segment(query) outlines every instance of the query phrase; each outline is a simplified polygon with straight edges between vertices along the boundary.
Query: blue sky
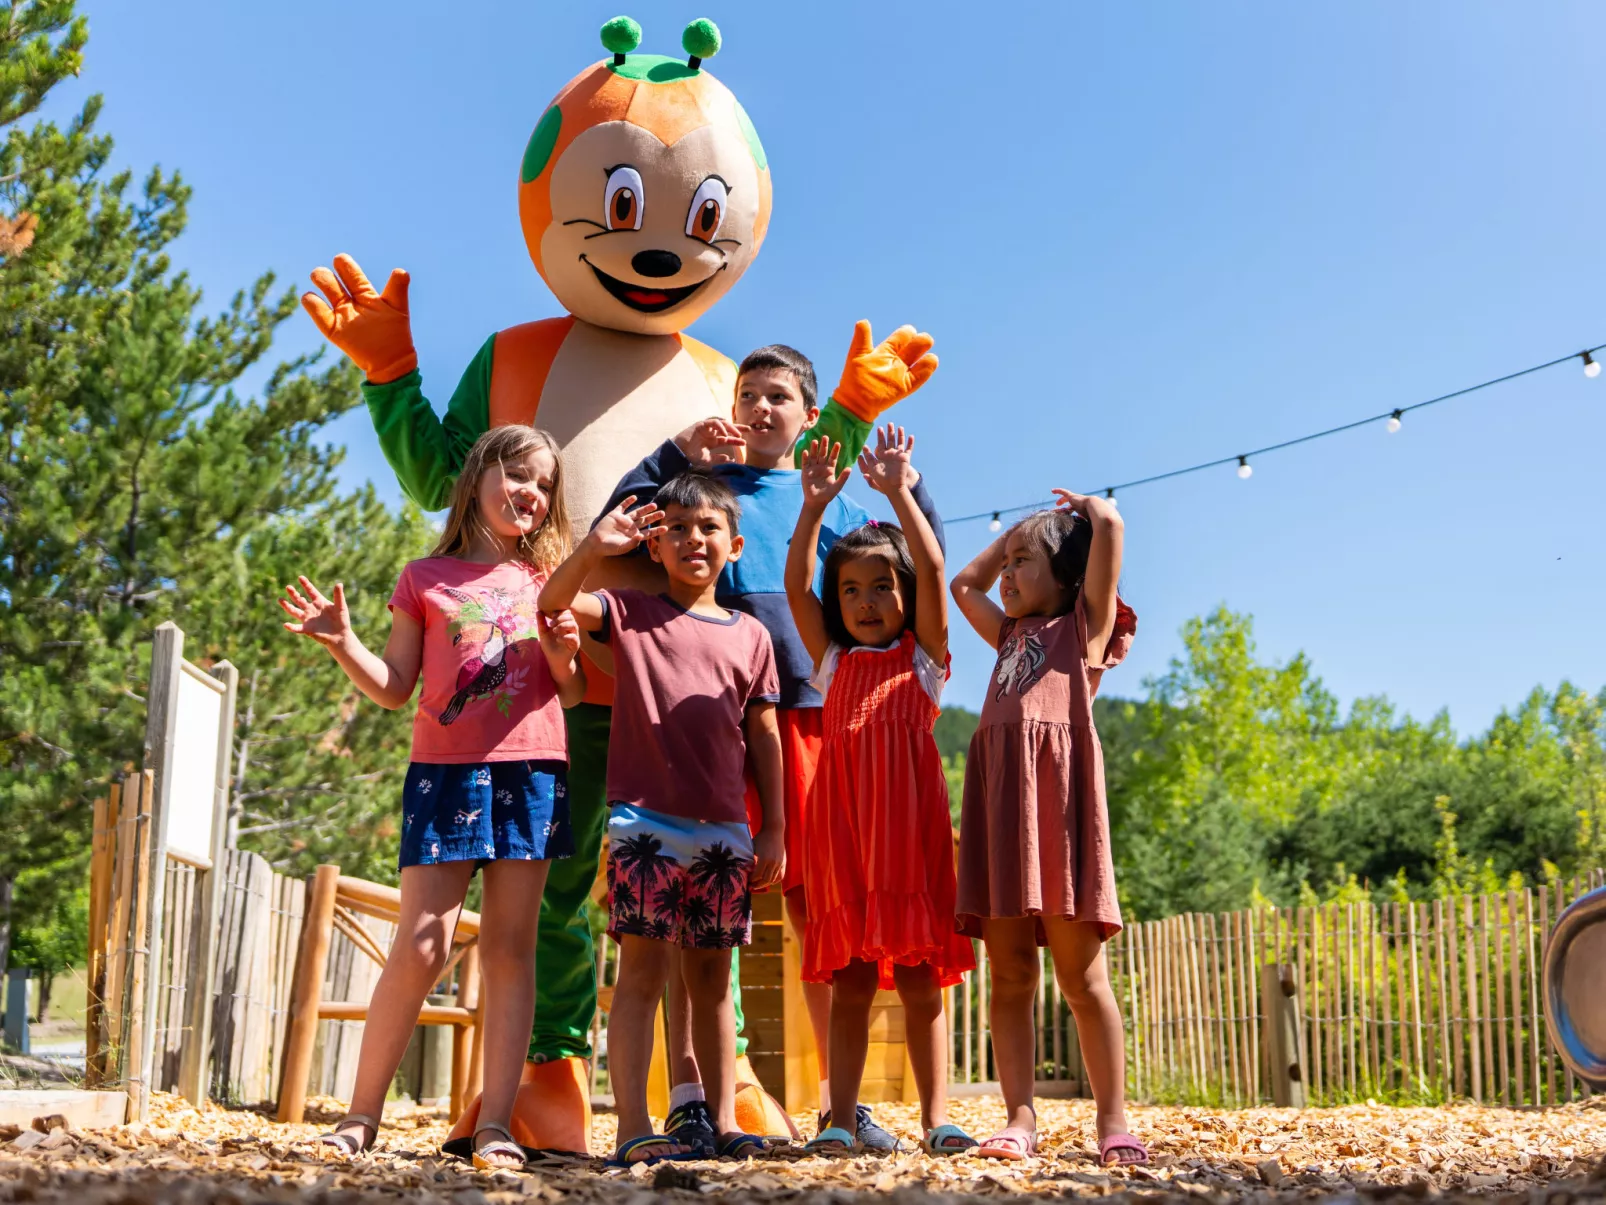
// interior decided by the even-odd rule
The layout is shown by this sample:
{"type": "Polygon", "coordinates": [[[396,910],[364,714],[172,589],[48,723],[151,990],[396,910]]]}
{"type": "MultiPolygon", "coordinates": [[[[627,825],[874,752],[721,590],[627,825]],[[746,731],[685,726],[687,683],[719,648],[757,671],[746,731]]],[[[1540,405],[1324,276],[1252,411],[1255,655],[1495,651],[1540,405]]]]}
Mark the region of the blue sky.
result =
{"type": "MultiPolygon", "coordinates": [[[[684,22],[707,14],[726,35],[712,70],[741,97],[774,168],[775,218],[759,260],[693,333],[733,357],[768,341],[795,343],[833,383],[853,320],[913,321],[935,334],[943,367],[896,415],[918,434],[917,456],[946,514],[967,514],[1162,471],[1379,412],[1606,340],[1600,10],[1584,3],[1167,3],[977,6],[937,3],[768,5],[653,1],[625,8],[645,26],[644,50],[675,54],[684,22]]],[[[515,175],[527,134],[558,87],[601,53],[596,29],[619,9],[609,4],[133,3],[87,4],[92,34],[83,78],[60,89],[53,116],[100,90],[121,165],[180,167],[197,192],[176,257],[218,304],[269,267],[288,282],[345,249],[375,273],[407,266],[425,386],[439,406],[487,333],[558,309],[524,254],[516,213],[515,175]]],[[[1223,468],[1123,495],[1129,545],[1123,589],[1141,617],[1134,653],[1105,688],[1133,695],[1179,651],[1178,626],[1220,603],[1254,614],[1261,655],[1282,660],[1303,649],[1341,699],[1382,693],[1418,716],[1446,707],[1460,732],[1475,731],[1537,684],[1606,685],[1606,541],[1601,520],[1606,385],[1569,366],[1411,417],[1397,436],[1372,427],[1259,461],[1249,482],[1223,468]]],[[[360,409],[333,430],[351,449],[344,476],[397,493],[360,409]]],[[[979,704],[991,656],[956,617],[951,702],[979,704]]],[[[949,531],[954,568],[988,538],[981,522],[949,531]]],[[[313,348],[319,337],[299,314],[276,345],[282,355],[313,348]]]]}

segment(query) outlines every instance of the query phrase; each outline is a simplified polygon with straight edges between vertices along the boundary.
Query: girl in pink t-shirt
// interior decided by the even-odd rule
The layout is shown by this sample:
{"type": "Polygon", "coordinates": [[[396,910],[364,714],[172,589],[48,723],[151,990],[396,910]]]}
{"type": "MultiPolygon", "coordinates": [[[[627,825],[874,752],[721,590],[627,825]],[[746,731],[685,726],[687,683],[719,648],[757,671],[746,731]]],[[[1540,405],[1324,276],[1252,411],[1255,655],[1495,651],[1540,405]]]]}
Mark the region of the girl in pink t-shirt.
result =
{"type": "Polygon", "coordinates": [[[466,455],[443,534],[429,558],[406,564],[390,602],[393,625],[383,656],[368,650],[353,632],[341,584],[326,599],[305,576],[279,602],[294,620],[284,627],[324,644],[364,695],[391,710],[406,705],[423,675],[403,798],[399,918],[395,942],[370,1002],[350,1111],[322,1141],[354,1156],[374,1145],[383,1104],[427,993],[443,971],[468,886],[476,868],[485,867],[479,948],[485,986],[483,1098],[473,1145],[478,1167],[519,1167],[525,1157],[507,1129],[533,1018],[537,918],[550,858],[573,854],[566,785],[567,747],[562,708],[579,702],[586,686],[578,660],[579,631],[568,612],[546,620],[535,604],[549,571],[567,556],[570,545],[558,446],[547,432],[515,424],[483,434],[466,455]]]}

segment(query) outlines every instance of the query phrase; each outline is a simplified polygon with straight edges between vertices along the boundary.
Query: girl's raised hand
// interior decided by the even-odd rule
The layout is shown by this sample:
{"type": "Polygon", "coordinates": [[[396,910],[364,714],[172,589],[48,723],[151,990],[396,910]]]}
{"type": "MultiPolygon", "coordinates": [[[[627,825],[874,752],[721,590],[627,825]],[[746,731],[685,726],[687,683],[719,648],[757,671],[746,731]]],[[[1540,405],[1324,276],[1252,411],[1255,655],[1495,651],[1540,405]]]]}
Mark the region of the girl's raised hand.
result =
{"type": "Polygon", "coordinates": [[[741,458],[740,450],[747,442],[741,430],[733,421],[709,417],[696,423],[675,437],[676,444],[694,467],[707,468],[715,464],[738,462],[741,458]]]}
{"type": "Polygon", "coordinates": [[[353,635],[342,583],[336,583],[332,598],[326,598],[308,578],[299,575],[298,580],[305,594],[290,585],[285,588],[288,598],[279,598],[279,604],[297,622],[287,622],[283,625],[287,631],[309,637],[327,648],[336,648],[345,643],[353,635]]]}
{"type": "Polygon", "coordinates": [[[842,446],[822,435],[810,441],[803,453],[799,466],[802,482],[804,507],[822,509],[840,493],[851,472],[848,467],[838,471],[836,465],[842,446]]]}
{"type": "Polygon", "coordinates": [[[876,450],[872,453],[867,447],[859,456],[859,468],[868,485],[876,491],[889,496],[904,488],[912,489],[919,477],[911,462],[914,439],[900,427],[889,423],[876,431],[876,450]]]}
{"type": "Polygon", "coordinates": [[[616,508],[600,518],[588,537],[604,555],[620,555],[630,551],[650,537],[666,530],[659,524],[665,512],[649,504],[632,512],[630,508],[636,503],[636,495],[627,496],[616,508]]]}

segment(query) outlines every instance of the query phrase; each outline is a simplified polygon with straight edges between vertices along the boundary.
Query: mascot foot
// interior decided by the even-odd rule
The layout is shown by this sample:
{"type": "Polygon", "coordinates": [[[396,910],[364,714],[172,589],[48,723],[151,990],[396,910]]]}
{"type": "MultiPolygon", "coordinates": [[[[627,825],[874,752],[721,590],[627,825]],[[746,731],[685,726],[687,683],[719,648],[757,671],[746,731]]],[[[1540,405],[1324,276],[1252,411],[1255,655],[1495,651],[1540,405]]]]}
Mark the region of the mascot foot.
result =
{"type": "Polygon", "coordinates": [[[740,1131],[777,1141],[801,1142],[801,1134],[784,1109],[760,1084],[747,1056],[743,1055],[737,1059],[735,1071],[736,1087],[736,1120],[740,1131]]]}
{"type": "MultiPolygon", "coordinates": [[[[590,1072],[587,1062],[577,1056],[540,1063],[525,1062],[509,1128],[512,1136],[531,1159],[550,1152],[588,1156],[592,1117],[590,1102],[590,1072]]],[[[463,1111],[442,1146],[442,1153],[465,1159],[471,1158],[481,1101],[477,1096],[463,1111]]]]}

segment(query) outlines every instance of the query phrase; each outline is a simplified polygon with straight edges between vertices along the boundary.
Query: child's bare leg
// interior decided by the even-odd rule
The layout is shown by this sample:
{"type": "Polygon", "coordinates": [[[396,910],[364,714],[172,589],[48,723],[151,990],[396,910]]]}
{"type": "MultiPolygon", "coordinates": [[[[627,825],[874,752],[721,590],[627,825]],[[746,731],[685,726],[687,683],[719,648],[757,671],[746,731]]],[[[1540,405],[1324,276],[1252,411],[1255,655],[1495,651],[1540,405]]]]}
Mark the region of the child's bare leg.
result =
{"type": "Polygon", "coordinates": [[[830,1090],[830,1111],[833,1126],[855,1134],[859,1095],[868,1048],[869,1015],[878,989],[879,971],[875,963],[856,960],[833,973],[829,1032],[830,1090]]]}
{"type": "Polygon", "coordinates": [[[1035,1114],[1032,1104],[1035,1082],[1035,1001],[1039,977],[1039,959],[1033,917],[983,919],[984,938],[989,963],[990,999],[990,1036],[1008,1119],[1005,1125],[1035,1132],[1035,1114]]]}
{"type": "Polygon", "coordinates": [[[731,953],[729,949],[715,950],[682,948],[679,952],[682,975],[690,1000],[692,1041],[707,1103],[714,1120],[715,1133],[721,1137],[738,1131],[735,1114],[735,1029],[731,977],[731,953]]]}
{"type": "Polygon", "coordinates": [[[947,1027],[937,975],[929,966],[910,966],[894,965],[893,978],[904,1009],[907,1052],[921,1102],[923,1130],[928,1131],[947,1122],[947,1072],[948,1066],[947,1027]]]}
{"type": "MultiPolygon", "coordinates": [[[[550,862],[542,861],[497,861],[484,866],[482,926],[478,943],[485,991],[481,1022],[484,1027],[484,1074],[478,1126],[507,1128],[518,1087],[534,1013],[535,981],[535,953],[539,911],[530,904],[542,898],[550,862]]],[[[523,1161],[510,1156],[491,1155],[489,1161],[500,1166],[517,1167],[523,1161]]]]}
{"type": "Polygon", "coordinates": [[[667,1063],[671,1086],[700,1082],[700,1073],[694,1049],[690,1000],[683,974],[680,948],[671,946],[671,971],[669,976],[666,1007],[667,1063]]]}
{"type": "Polygon", "coordinates": [[[1110,985],[1102,944],[1096,925],[1059,919],[1045,919],[1057,980],[1075,1019],[1081,1054],[1095,1098],[1098,1138],[1128,1131],[1124,1108],[1124,1025],[1110,985]]]}
{"type": "MultiPolygon", "coordinates": [[[[831,984],[803,981],[801,987],[815,1042],[820,1077],[823,1082],[829,1079],[829,1041],[832,989],[831,984]]],[[[795,888],[784,897],[784,904],[795,933],[801,941],[805,932],[807,920],[806,900],[802,888],[795,888]]],[[[820,1104],[821,1110],[829,1108],[828,1101],[821,1099],[820,1104]]]]}
{"type": "Polygon", "coordinates": [[[653,1133],[647,1106],[647,1082],[653,1047],[656,1011],[669,975],[672,951],[667,943],[629,934],[621,935],[619,967],[608,1031],[610,1079],[613,1087],[618,1123],[618,1144],[653,1133]]]}
{"type": "MultiPolygon", "coordinates": [[[[380,1118],[387,1093],[416,1024],[420,1007],[445,966],[474,862],[463,861],[405,867],[401,872],[399,917],[391,951],[374,989],[364,1026],[350,1112],[380,1118]]],[[[352,1125],[340,1129],[362,1141],[361,1127],[352,1125]]]]}

